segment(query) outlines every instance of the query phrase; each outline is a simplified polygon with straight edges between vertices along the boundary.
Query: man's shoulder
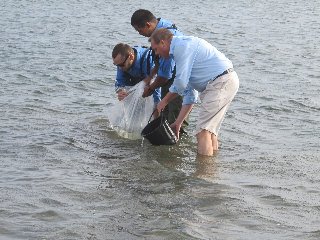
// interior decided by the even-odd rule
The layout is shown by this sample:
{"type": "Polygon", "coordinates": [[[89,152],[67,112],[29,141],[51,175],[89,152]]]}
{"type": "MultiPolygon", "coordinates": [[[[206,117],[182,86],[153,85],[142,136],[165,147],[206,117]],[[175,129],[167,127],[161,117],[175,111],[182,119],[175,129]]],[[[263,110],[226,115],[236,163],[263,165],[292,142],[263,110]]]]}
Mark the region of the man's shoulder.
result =
{"type": "Polygon", "coordinates": [[[159,25],[162,26],[160,25],[164,26],[171,25],[174,23],[172,21],[164,18],[160,18],[158,19],[159,21],[159,25]]]}
{"type": "Polygon", "coordinates": [[[179,56],[180,54],[184,55],[188,53],[189,52],[194,52],[199,44],[199,38],[191,36],[174,36],[172,40],[170,45],[170,49],[169,54],[170,54],[176,57],[177,53],[179,56]]]}
{"type": "Polygon", "coordinates": [[[166,28],[170,30],[175,36],[182,36],[183,34],[176,25],[171,21],[166,19],[162,19],[162,17],[159,21],[158,26],[157,24],[157,29],[162,28],[166,28]]]}
{"type": "Polygon", "coordinates": [[[149,52],[151,53],[151,48],[146,46],[135,46],[133,47],[132,47],[136,52],[137,59],[139,62],[141,58],[146,58],[149,52]]]}
{"type": "Polygon", "coordinates": [[[145,51],[150,49],[150,47],[146,46],[133,46],[132,48],[136,50],[138,52],[145,52],[145,51]]]}
{"type": "Polygon", "coordinates": [[[178,36],[173,36],[172,43],[173,45],[177,44],[190,43],[197,42],[201,40],[200,38],[192,36],[180,35],[178,36]]]}

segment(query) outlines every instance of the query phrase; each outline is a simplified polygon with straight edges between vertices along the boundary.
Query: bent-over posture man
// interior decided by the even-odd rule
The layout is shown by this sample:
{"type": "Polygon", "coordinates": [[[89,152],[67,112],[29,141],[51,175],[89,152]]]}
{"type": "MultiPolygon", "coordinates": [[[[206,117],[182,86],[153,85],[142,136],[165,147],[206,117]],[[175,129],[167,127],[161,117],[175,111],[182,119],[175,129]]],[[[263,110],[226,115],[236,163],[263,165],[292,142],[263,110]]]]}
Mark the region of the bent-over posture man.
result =
{"type": "MultiPolygon", "coordinates": [[[[177,29],[176,25],[170,21],[162,18],[156,18],[150,11],[143,9],[139,9],[132,14],[131,20],[131,24],[137,32],[141,35],[149,38],[153,32],[157,29],[164,28],[168,29],[173,35],[178,36],[184,35],[183,33],[177,29]]],[[[171,58],[165,59],[161,57],[158,60],[155,56],[155,63],[156,65],[155,72],[152,73],[150,79],[151,81],[152,75],[157,74],[154,82],[146,87],[142,97],[150,96],[155,88],[161,87],[161,96],[162,98],[167,94],[175,76],[175,61],[171,58]]],[[[177,118],[181,109],[182,101],[182,97],[177,97],[173,102],[172,100],[164,110],[165,115],[169,122],[169,123],[173,123],[177,118]]],[[[185,132],[184,129],[188,126],[188,122],[186,118],[182,125],[181,132],[185,132]]]]}
{"type": "Polygon", "coordinates": [[[171,126],[179,138],[179,130],[184,119],[188,115],[197,99],[198,92],[200,92],[200,97],[201,101],[199,115],[196,128],[197,141],[199,154],[211,156],[218,148],[218,132],[227,110],[239,87],[239,80],[232,63],[224,54],[220,52],[213,46],[203,39],[192,36],[174,36],[168,29],[158,29],[150,36],[151,46],[155,53],[165,58],[173,57],[175,61],[177,69],[176,76],[168,94],[161,100],[157,107],[160,112],[168,103],[179,95],[183,96],[183,101],[181,110],[177,119],[171,126]]]}
{"type": "MultiPolygon", "coordinates": [[[[122,43],[118,43],[114,48],[112,52],[113,63],[117,66],[117,72],[115,84],[115,90],[120,101],[124,99],[128,94],[124,87],[128,86],[133,86],[141,81],[146,79],[154,65],[150,48],[136,46],[131,48],[129,45],[122,43]]],[[[154,103],[157,104],[161,99],[161,95],[160,88],[156,88],[153,94],[154,103]]]]}

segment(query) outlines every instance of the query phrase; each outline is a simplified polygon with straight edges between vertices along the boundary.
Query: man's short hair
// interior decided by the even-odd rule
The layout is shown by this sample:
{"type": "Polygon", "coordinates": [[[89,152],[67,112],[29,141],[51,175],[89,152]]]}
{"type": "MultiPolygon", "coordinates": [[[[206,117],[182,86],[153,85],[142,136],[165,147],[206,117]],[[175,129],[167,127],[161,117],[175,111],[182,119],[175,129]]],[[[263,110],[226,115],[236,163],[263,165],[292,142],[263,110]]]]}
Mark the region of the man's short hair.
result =
{"type": "Polygon", "coordinates": [[[174,35],[171,31],[165,28],[159,28],[161,29],[157,29],[154,31],[149,39],[149,41],[150,43],[152,39],[155,42],[153,43],[159,44],[161,40],[167,40],[172,39],[172,38],[174,35]]]}
{"type": "Polygon", "coordinates": [[[131,18],[131,25],[140,28],[146,27],[145,26],[147,22],[152,22],[156,21],[156,17],[149,11],[144,9],[139,9],[134,12],[131,18]]]}
{"type": "Polygon", "coordinates": [[[112,58],[116,58],[118,54],[119,54],[124,57],[128,56],[133,50],[132,49],[128,44],[120,43],[118,43],[113,49],[112,54],[112,58]]]}

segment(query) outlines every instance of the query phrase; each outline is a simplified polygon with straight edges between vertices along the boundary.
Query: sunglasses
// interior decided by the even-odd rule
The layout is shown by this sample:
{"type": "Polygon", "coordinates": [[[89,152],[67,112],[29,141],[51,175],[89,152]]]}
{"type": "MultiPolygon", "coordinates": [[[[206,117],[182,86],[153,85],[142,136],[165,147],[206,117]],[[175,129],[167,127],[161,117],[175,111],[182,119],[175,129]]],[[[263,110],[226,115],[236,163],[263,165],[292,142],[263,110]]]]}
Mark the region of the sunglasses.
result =
{"type": "Polygon", "coordinates": [[[129,56],[130,55],[128,55],[125,60],[121,63],[119,64],[114,64],[118,67],[124,67],[125,66],[125,62],[126,62],[129,56]]]}

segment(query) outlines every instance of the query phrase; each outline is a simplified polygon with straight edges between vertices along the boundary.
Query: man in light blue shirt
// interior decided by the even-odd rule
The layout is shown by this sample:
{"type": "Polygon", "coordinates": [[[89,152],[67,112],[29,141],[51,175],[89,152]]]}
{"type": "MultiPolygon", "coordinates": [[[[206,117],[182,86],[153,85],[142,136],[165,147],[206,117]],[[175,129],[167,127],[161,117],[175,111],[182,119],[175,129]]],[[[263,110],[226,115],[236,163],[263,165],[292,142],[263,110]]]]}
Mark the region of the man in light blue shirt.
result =
{"type": "Polygon", "coordinates": [[[165,58],[173,57],[176,63],[177,72],[173,83],[169,90],[169,92],[160,102],[157,107],[160,112],[168,103],[179,95],[183,96],[183,101],[181,110],[179,116],[171,126],[175,131],[179,138],[179,130],[184,119],[190,112],[193,106],[197,101],[199,91],[201,101],[199,115],[196,128],[196,132],[198,144],[198,154],[211,156],[218,148],[218,132],[226,112],[238,89],[239,85],[239,80],[237,75],[233,68],[232,62],[227,58],[213,46],[204,40],[193,36],[174,36],[168,29],[158,29],[150,36],[151,46],[155,53],[165,58]]]}
{"type": "MultiPolygon", "coordinates": [[[[146,37],[150,37],[153,32],[157,29],[166,28],[176,36],[181,36],[183,35],[171,21],[161,18],[156,18],[150,11],[143,9],[139,9],[132,14],[131,20],[131,24],[137,32],[141,35],[146,37]]],[[[150,75],[149,80],[151,80],[156,73],[157,75],[154,82],[146,87],[142,97],[150,96],[155,88],[161,87],[161,96],[163,97],[167,94],[175,76],[175,61],[171,58],[166,59],[161,57],[159,60],[156,56],[155,59],[156,67],[150,75]]],[[[170,124],[174,122],[178,116],[181,108],[182,102],[182,98],[178,96],[174,101],[170,102],[164,110],[165,115],[170,124]]],[[[188,125],[188,121],[186,119],[182,125],[181,132],[184,132],[184,128],[188,125]]]]}

